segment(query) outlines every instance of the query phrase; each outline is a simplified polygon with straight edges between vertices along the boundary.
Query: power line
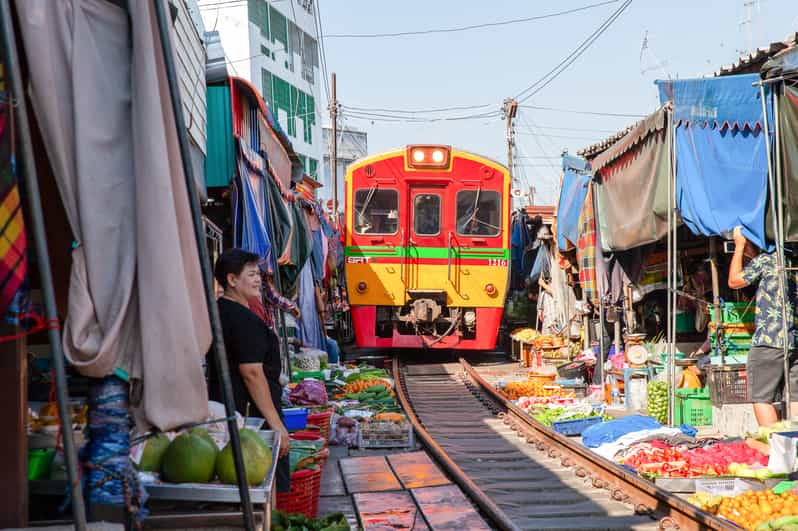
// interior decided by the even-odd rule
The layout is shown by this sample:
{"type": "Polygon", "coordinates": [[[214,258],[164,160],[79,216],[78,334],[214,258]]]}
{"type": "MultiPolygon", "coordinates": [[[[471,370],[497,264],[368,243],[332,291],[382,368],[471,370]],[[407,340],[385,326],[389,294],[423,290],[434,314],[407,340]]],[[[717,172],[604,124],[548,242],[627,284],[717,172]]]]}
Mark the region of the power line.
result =
{"type": "Polygon", "coordinates": [[[320,8],[320,0],[315,0],[315,15],[314,19],[317,32],[317,41],[319,44],[320,64],[322,71],[327,99],[329,104],[331,96],[330,90],[326,55],[325,38],[323,30],[320,8]]]}
{"type": "MultiPolygon", "coordinates": [[[[602,139],[595,137],[579,136],[557,135],[553,135],[545,134],[545,136],[552,138],[566,139],[581,140],[595,141],[599,141],[602,139]]],[[[530,131],[522,131],[517,134],[535,136],[541,134],[530,131]]]]}
{"type": "Polygon", "coordinates": [[[418,114],[434,112],[444,112],[458,110],[467,110],[483,108],[494,106],[494,104],[484,104],[482,105],[472,105],[458,106],[435,108],[406,110],[408,109],[396,109],[374,108],[351,106],[346,106],[347,109],[358,111],[367,111],[384,112],[404,114],[418,114]]]}
{"type": "Polygon", "coordinates": [[[621,0],[609,0],[602,2],[588,5],[563,11],[542,15],[512,19],[501,21],[456,27],[442,28],[423,30],[382,33],[354,34],[332,34],[326,36],[329,38],[377,38],[410,36],[460,32],[490,27],[494,27],[539,20],[548,19],[587,10],[606,5],[616,3],[621,0]]]}
{"type": "Polygon", "coordinates": [[[587,115],[632,118],[643,118],[647,115],[635,114],[615,113],[591,111],[587,111],[570,109],[555,108],[549,107],[529,105],[519,105],[520,108],[558,112],[569,113],[587,115]]]}
{"type": "Polygon", "coordinates": [[[522,103],[538,93],[560,75],[588,49],[620,16],[631,4],[633,0],[626,0],[617,10],[612,13],[608,19],[607,19],[563,60],[551,70],[531,85],[518,94],[515,99],[522,103]]]}
{"type": "Polygon", "coordinates": [[[498,110],[481,113],[453,116],[434,116],[430,117],[412,116],[408,116],[382,113],[360,112],[355,112],[343,108],[341,112],[350,117],[378,121],[388,121],[418,123],[426,123],[448,121],[456,121],[497,117],[501,114],[498,110]]]}

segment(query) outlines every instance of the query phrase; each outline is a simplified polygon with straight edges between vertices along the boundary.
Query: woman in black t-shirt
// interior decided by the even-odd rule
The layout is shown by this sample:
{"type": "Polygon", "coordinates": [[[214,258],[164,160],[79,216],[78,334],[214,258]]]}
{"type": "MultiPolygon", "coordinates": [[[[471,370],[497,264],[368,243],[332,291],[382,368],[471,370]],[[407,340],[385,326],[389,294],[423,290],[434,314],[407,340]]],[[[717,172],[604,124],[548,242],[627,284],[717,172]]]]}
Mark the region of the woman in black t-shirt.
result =
{"type": "MultiPolygon", "coordinates": [[[[254,313],[249,309],[248,301],[254,297],[260,298],[261,283],[260,256],[240,249],[228,249],[217,259],[214,275],[225,291],[218,301],[225,347],[230,365],[231,379],[236,410],[244,415],[249,407],[259,411],[271,429],[281,433],[281,446],[277,472],[278,491],[287,492],[290,487],[288,454],[290,445],[288,433],[284,425],[281,404],[282,388],[280,384],[281,364],[279,342],[274,332],[254,313]]],[[[218,402],[221,395],[221,387],[215,372],[215,363],[209,363],[209,396],[218,402]]]]}

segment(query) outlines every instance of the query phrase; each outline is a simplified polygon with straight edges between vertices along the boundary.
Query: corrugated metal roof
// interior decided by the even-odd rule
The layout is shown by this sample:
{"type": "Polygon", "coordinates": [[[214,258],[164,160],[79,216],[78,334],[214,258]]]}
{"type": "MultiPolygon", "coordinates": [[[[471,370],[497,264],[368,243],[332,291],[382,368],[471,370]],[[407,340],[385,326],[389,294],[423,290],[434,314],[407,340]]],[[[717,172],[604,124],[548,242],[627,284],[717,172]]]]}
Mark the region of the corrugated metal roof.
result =
{"type": "Polygon", "coordinates": [[[540,216],[544,224],[552,224],[554,219],[555,206],[533,205],[529,205],[525,207],[526,216],[531,217],[540,216]]]}
{"type": "Polygon", "coordinates": [[[622,138],[630,131],[636,127],[641,122],[637,122],[634,124],[629,126],[623,130],[616,133],[606,139],[585,148],[581,150],[577,151],[577,155],[589,159],[594,158],[611,147],[622,138]]]}
{"type": "Polygon", "coordinates": [[[773,56],[787,48],[798,44],[798,31],[783,41],[774,42],[767,46],[761,47],[752,53],[740,56],[736,62],[730,65],[723,66],[713,74],[717,77],[722,76],[752,73],[759,73],[762,66],[773,56]]]}
{"type": "Polygon", "coordinates": [[[607,165],[621,157],[641,142],[645,140],[651,133],[662,130],[666,127],[669,116],[668,110],[672,107],[669,103],[659,109],[627,130],[627,133],[613,143],[613,145],[606,149],[591,161],[591,168],[593,172],[597,172],[607,165]]]}

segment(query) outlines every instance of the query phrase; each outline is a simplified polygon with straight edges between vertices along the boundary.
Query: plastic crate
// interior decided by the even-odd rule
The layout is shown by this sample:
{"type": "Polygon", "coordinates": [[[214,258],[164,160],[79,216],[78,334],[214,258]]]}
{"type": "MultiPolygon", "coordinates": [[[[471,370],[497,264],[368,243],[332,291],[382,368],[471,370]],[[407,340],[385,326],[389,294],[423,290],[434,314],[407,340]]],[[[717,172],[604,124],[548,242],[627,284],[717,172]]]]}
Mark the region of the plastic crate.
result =
{"type": "Polygon", "coordinates": [[[28,480],[35,480],[46,479],[49,477],[51,466],[55,456],[56,451],[52,448],[48,448],[46,449],[32,449],[28,451],[28,480]]]}
{"type": "Polygon", "coordinates": [[[304,408],[288,408],[283,410],[285,426],[288,431],[304,430],[306,426],[308,418],[308,410],[304,408]]]}
{"type": "Polygon", "coordinates": [[[276,508],[287,513],[298,514],[302,514],[310,518],[316,518],[318,514],[318,508],[321,486],[322,467],[318,466],[314,469],[306,469],[298,471],[291,475],[291,487],[289,492],[285,493],[277,493],[276,500],[276,508]]]}
{"type": "MultiPolygon", "coordinates": [[[[755,307],[755,303],[744,302],[740,303],[730,302],[725,302],[720,305],[722,323],[749,323],[754,321],[755,307]]],[[[714,320],[714,305],[709,304],[708,307],[710,318],[714,320]]]]}
{"type": "Polygon", "coordinates": [[[712,424],[712,406],[710,398],[710,392],[708,388],[701,389],[676,389],[676,396],[674,414],[674,419],[676,424],[688,424],[694,426],[706,426],[712,424]]]}
{"type": "Polygon", "coordinates": [[[291,381],[295,383],[301,382],[305,379],[310,378],[322,381],[324,381],[324,371],[296,371],[292,373],[292,377],[291,381]]]}
{"type": "Polygon", "coordinates": [[[323,412],[310,414],[307,418],[307,424],[319,428],[319,434],[324,440],[326,445],[328,444],[329,440],[331,424],[331,419],[333,414],[332,410],[323,412]]]}
{"type": "MultiPolygon", "coordinates": [[[[751,346],[752,335],[745,333],[724,333],[721,339],[721,344],[725,346],[727,350],[750,350],[751,346]]],[[[714,348],[717,342],[714,335],[710,335],[710,340],[712,348],[714,348]]]]}
{"type": "Polygon", "coordinates": [[[716,405],[750,403],[748,391],[746,366],[742,364],[733,364],[735,365],[714,366],[710,365],[708,368],[708,380],[711,402],[716,405]]]}
{"type": "Polygon", "coordinates": [[[570,420],[566,420],[553,422],[552,427],[555,432],[568,436],[573,436],[580,435],[590,426],[603,422],[602,416],[594,416],[585,418],[570,420]]]}
{"type": "Polygon", "coordinates": [[[360,423],[360,429],[358,433],[358,446],[361,449],[378,448],[412,448],[414,445],[414,434],[412,425],[407,421],[400,423],[385,421],[372,421],[360,423]]]}

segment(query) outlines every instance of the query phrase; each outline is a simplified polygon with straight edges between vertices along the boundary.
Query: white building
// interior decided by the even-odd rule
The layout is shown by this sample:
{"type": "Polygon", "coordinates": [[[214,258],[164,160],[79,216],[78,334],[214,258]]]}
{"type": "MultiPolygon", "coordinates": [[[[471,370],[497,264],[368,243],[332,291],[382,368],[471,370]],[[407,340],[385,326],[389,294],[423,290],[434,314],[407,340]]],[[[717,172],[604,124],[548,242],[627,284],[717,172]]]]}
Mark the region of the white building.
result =
{"type": "Polygon", "coordinates": [[[219,32],[228,62],[228,70],[234,75],[247,79],[259,90],[304,163],[307,174],[317,180],[324,149],[321,127],[322,104],[320,88],[324,82],[319,66],[319,49],[317,37],[315,4],[313,0],[247,0],[241,3],[204,0],[200,5],[203,19],[207,30],[219,32]]]}
{"type": "MultiPolygon", "coordinates": [[[[346,171],[349,165],[368,154],[368,148],[367,133],[344,125],[338,130],[337,160],[338,198],[339,204],[344,205],[344,179],[346,171]]],[[[323,187],[318,192],[318,196],[330,200],[333,196],[332,178],[329,149],[323,154],[323,174],[319,180],[323,187]]],[[[326,124],[323,128],[324,146],[330,146],[331,127],[326,124]]]]}

